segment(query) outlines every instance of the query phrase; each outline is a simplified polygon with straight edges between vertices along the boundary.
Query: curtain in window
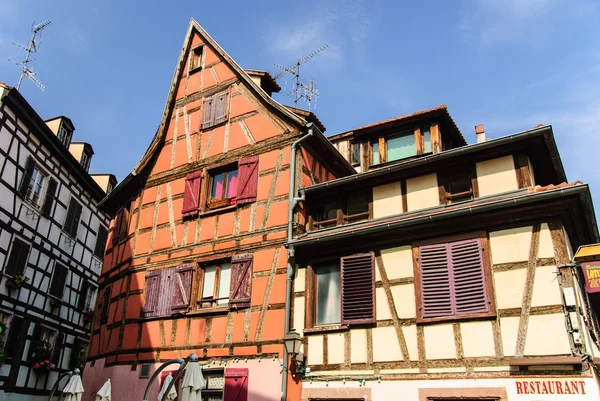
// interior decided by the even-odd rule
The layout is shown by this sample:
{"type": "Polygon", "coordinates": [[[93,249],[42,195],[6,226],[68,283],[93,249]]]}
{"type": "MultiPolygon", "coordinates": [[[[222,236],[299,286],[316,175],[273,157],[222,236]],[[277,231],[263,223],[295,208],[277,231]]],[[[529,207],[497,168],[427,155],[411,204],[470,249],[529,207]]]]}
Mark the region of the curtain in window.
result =
{"type": "Polygon", "coordinates": [[[411,132],[388,138],[387,143],[387,161],[397,160],[415,155],[416,153],[414,134],[411,132]]]}
{"type": "Polygon", "coordinates": [[[341,297],[340,274],[340,270],[339,266],[322,266],[317,271],[317,297],[316,324],[340,323],[341,319],[341,297]]]}

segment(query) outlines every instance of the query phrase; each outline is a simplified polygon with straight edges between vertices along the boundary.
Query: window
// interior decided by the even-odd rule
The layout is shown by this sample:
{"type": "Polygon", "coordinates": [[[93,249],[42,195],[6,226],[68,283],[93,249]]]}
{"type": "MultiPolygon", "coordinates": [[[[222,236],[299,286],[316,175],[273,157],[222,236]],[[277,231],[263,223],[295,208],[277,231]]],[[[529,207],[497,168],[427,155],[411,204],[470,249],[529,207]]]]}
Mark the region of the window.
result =
{"type": "Polygon", "coordinates": [[[86,280],[82,278],[81,286],[79,292],[78,298],[77,309],[81,311],[89,311],[93,310],[94,305],[97,291],[97,287],[86,280]]]}
{"type": "Polygon", "coordinates": [[[221,123],[226,120],[227,110],[227,104],[228,90],[206,97],[203,104],[204,109],[203,114],[203,118],[202,129],[207,128],[221,123]]]}
{"type": "Polygon", "coordinates": [[[350,154],[351,156],[350,161],[352,165],[360,164],[360,143],[351,143],[350,146],[350,154]]]}
{"type": "Polygon", "coordinates": [[[355,193],[345,196],[341,199],[320,200],[316,200],[310,203],[317,205],[313,218],[312,225],[313,229],[318,229],[332,227],[339,225],[353,223],[369,219],[371,215],[371,206],[372,192],[364,192],[362,193],[355,193]]]}
{"type": "Polygon", "coordinates": [[[360,324],[375,323],[375,317],[374,301],[375,293],[374,254],[372,253],[360,254],[342,257],[339,262],[323,264],[312,268],[314,275],[311,279],[309,274],[309,287],[314,284],[314,288],[308,291],[314,291],[314,302],[313,315],[309,317],[310,325],[347,324],[360,324]]]}
{"type": "Polygon", "coordinates": [[[82,211],[82,206],[72,198],[70,200],[64,225],[63,226],[63,230],[69,235],[74,238],[76,238],[82,211]]]}
{"type": "Polygon", "coordinates": [[[148,272],[146,279],[145,293],[144,316],[149,317],[163,316],[175,313],[180,313],[187,312],[190,304],[192,281],[195,263],[182,263],[181,265],[171,268],[167,268],[159,269],[148,272]]]}
{"type": "Polygon", "coordinates": [[[461,167],[447,170],[440,174],[443,186],[444,193],[440,194],[447,204],[473,199],[476,195],[476,183],[474,179],[474,168],[470,167],[461,167]]]}
{"type": "Polygon", "coordinates": [[[68,273],[68,268],[60,263],[56,263],[55,265],[53,274],[49,290],[49,294],[60,299],[62,298],[64,291],[67,277],[68,273]]]}
{"type": "Polygon", "coordinates": [[[415,138],[414,134],[411,130],[410,132],[405,132],[391,136],[386,138],[387,156],[387,161],[392,161],[401,159],[416,155],[415,138]]]}
{"type": "MultiPolygon", "coordinates": [[[[220,401],[224,399],[225,379],[223,370],[210,370],[206,369],[208,370],[204,370],[204,375],[206,382],[205,388],[201,390],[202,401],[220,401]]],[[[233,399],[237,400],[238,398],[233,399]]]]}
{"type": "Polygon", "coordinates": [[[34,159],[30,156],[27,157],[26,163],[23,177],[18,190],[22,198],[37,207],[39,207],[43,196],[44,186],[46,187],[45,191],[46,191],[44,199],[41,205],[41,210],[44,215],[48,216],[52,213],[52,208],[58,185],[57,181],[52,178],[49,178],[36,164],[34,159]]]}
{"type": "Polygon", "coordinates": [[[378,139],[376,139],[371,141],[371,148],[372,152],[371,165],[375,165],[381,163],[380,156],[379,147],[379,143],[378,139]]]}
{"type": "MultiPolygon", "coordinates": [[[[208,174],[206,193],[207,202],[205,206],[209,209],[214,209],[235,204],[240,205],[255,202],[257,198],[258,176],[258,156],[253,156],[240,159],[236,165],[230,165],[210,171],[208,174]]],[[[195,213],[196,195],[200,187],[200,181],[189,181],[194,177],[188,177],[186,181],[186,189],[184,195],[184,201],[183,214],[189,213],[191,214],[195,213]]]]}
{"type": "Polygon", "coordinates": [[[236,166],[210,174],[210,196],[208,205],[210,209],[214,205],[218,207],[235,203],[237,192],[238,171],[236,166]]]}
{"type": "Polygon", "coordinates": [[[87,351],[88,343],[85,341],[77,337],[75,337],[72,347],[69,364],[69,369],[73,369],[77,368],[81,370],[85,367],[85,363],[87,351]]]}
{"type": "Polygon", "coordinates": [[[126,206],[120,209],[115,216],[115,222],[113,228],[113,233],[112,240],[113,244],[127,238],[129,226],[129,203],[126,206]]]}
{"type": "Polygon", "coordinates": [[[200,295],[200,299],[198,302],[201,308],[207,308],[227,305],[229,301],[229,297],[231,277],[231,263],[225,262],[204,267],[200,295]]]}
{"type": "Polygon", "coordinates": [[[104,252],[105,250],[108,233],[107,229],[104,226],[100,225],[98,229],[98,233],[97,235],[96,242],[94,250],[94,255],[99,258],[102,259],[104,256],[104,252]]]}
{"type": "Polygon", "coordinates": [[[27,264],[30,249],[30,245],[20,239],[15,237],[13,240],[11,250],[7,261],[5,267],[5,274],[13,277],[17,275],[24,275],[27,264]]]}
{"type": "Polygon", "coordinates": [[[46,179],[46,176],[38,170],[37,166],[34,166],[32,171],[27,190],[25,195],[26,199],[30,200],[34,204],[38,204],[40,199],[43,186],[46,179]]]}
{"type": "Polygon", "coordinates": [[[58,131],[58,139],[67,147],[69,146],[71,137],[71,132],[70,130],[66,128],[64,124],[61,124],[58,131]]]}
{"type": "Polygon", "coordinates": [[[485,314],[494,310],[491,304],[491,283],[488,283],[485,274],[487,268],[484,263],[484,259],[481,236],[457,241],[418,246],[418,262],[420,273],[417,278],[421,292],[421,299],[418,299],[418,317],[422,319],[475,315],[485,314]]]}
{"type": "Polygon", "coordinates": [[[199,69],[201,66],[202,60],[203,46],[199,46],[192,49],[191,54],[189,70],[192,72],[195,70],[199,69]]]}
{"type": "Polygon", "coordinates": [[[423,153],[428,153],[432,152],[431,146],[431,142],[430,129],[425,127],[422,131],[423,140],[424,146],[423,153]]]}
{"type": "Polygon", "coordinates": [[[90,157],[87,153],[83,152],[82,154],[80,163],[83,168],[87,171],[88,171],[90,166],[90,162],[91,158],[90,157]]]}

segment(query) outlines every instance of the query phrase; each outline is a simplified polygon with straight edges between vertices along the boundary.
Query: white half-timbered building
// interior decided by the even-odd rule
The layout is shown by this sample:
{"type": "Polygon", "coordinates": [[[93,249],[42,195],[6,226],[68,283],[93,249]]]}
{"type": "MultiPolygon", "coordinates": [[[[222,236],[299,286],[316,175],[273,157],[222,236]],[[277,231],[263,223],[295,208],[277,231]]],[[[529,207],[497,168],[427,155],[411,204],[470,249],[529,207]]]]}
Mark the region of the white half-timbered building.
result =
{"type": "Polygon", "coordinates": [[[44,121],[16,89],[0,82],[0,312],[0,337],[2,349],[0,353],[0,399],[37,400],[46,399],[60,373],[83,365],[85,359],[99,276],[102,270],[104,248],[107,236],[108,217],[95,206],[117,182],[113,175],[90,175],[88,172],[93,151],[90,144],[72,142],[74,125],[66,116],[44,121]]]}

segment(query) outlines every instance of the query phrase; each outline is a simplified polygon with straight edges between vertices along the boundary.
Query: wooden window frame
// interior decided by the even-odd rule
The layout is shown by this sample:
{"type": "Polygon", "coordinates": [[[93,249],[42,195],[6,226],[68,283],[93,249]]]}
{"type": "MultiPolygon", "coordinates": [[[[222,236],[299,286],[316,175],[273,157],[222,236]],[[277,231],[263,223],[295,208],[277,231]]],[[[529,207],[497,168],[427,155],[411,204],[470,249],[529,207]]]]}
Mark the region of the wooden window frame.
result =
{"type": "MultiPolygon", "coordinates": [[[[40,186],[40,190],[39,194],[38,199],[34,200],[33,198],[34,190],[36,184],[30,187],[29,184],[23,198],[28,203],[37,209],[41,209],[42,206],[45,200],[45,193],[48,186],[49,181],[51,177],[39,164],[32,160],[33,166],[33,172],[37,171],[38,175],[43,177],[43,180],[40,186]]],[[[29,176],[29,182],[33,178],[33,176],[29,176]]],[[[28,177],[25,175],[24,179],[28,177]]]]}
{"type": "MultiPolygon", "coordinates": [[[[231,163],[224,166],[207,171],[207,175],[208,179],[202,181],[206,181],[206,208],[210,210],[223,208],[237,203],[236,196],[232,198],[226,198],[225,196],[228,190],[227,184],[228,174],[235,171],[239,181],[239,168],[237,162],[235,164],[231,163]],[[215,176],[219,174],[224,174],[223,182],[222,195],[223,197],[219,199],[213,198],[212,191],[215,176]]],[[[236,195],[237,193],[237,187],[236,189],[236,195]]]]}
{"type": "Polygon", "coordinates": [[[473,200],[479,197],[478,185],[476,167],[475,163],[472,164],[455,167],[441,171],[437,173],[439,197],[441,205],[446,205],[473,200]],[[466,192],[456,194],[452,194],[449,187],[450,177],[455,174],[461,174],[466,173],[470,174],[471,189],[466,192]]]}
{"type": "Polygon", "coordinates": [[[489,240],[486,232],[482,231],[438,238],[412,243],[413,269],[415,286],[416,308],[416,324],[424,324],[451,321],[464,321],[476,319],[493,318],[497,313],[494,295],[494,290],[490,256],[489,240]],[[469,315],[458,315],[439,317],[424,318],[422,315],[422,292],[419,259],[419,247],[426,245],[430,245],[460,241],[469,239],[480,239],[482,248],[483,272],[485,283],[485,290],[489,306],[489,312],[469,315]]]}
{"type": "Polygon", "coordinates": [[[72,134],[72,130],[66,127],[64,122],[62,122],[59,127],[57,137],[62,144],[66,147],[68,148],[68,147],[70,143],[72,134]],[[64,131],[65,135],[62,139],[61,137],[61,130],[64,131]]]}
{"type": "Polygon", "coordinates": [[[351,165],[354,166],[359,166],[361,163],[361,143],[359,142],[349,142],[349,160],[351,165]]]}
{"type": "Polygon", "coordinates": [[[387,164],[410,159],[420,155],[432,153],[433,149],[432,138],[433,138],[431,126],[436,124],[432,123],[428,125],[407,126],[393,129],[387,129],[376,135],[371,136],[365,143],[368,154],[366,158],[365,158],[369,167],[380,167],[387,164]],[[415,154],[407,157],[390,161],[388,159],[387,143],[389,138],[405,134],[409,137],[411,130],[414,134],[415,154]],[[430,144],[431,150],[425,153],[424,130],[428,130],[430,134],[430,144]],[[372,143],[377,141],[379,149],[379,160],[375,162],[374,157],[372,143]]]}
{"type": "Polygon", "coordinates": [[[217,300],[223,300],[226,298],[217,298],[218,294],[219,286],[221,279],[221,264],[227,263],[231,264],[232,263],[230,258],[208,261],[199,265],[197,272],[196,285],[192,286],[196,288],[195,294],[191,293],[195,300],[196,308],[195,306],[196,311],[225,310],[229,310],[230,288],[229,289],[227,297],[227,303],[221,305],[217,304],[217,300]],[[203,289],[205,278],[205,269],[212,266],[216,266],[215,273],[215,277],[213,285],[213,297],[211,300],[203,301],[202,298],[203,289]],[[202,306],[202,304],[210,302],[212,306],[202,306]]]}
{"type": "MultiPolygon", "coordinates": [[[[352,224],[373,219],[373,207],[372,190],[370,191],[364,191],[364,193],[369,198],[367,211],[351,215],[346,214],[348,207],[348,201],[351,197],[345,196],[331,200],[338,206],[333,210],[337,210],[336,217],[332,219],[322,220],[317,220],[317,209],[313,212],[309,213],[308,224],[308,230],[310,231],[322,229],[317,227],[321,225],[325,225],[335,223],[333,226],[323,228],[331,228],[343,225],[352,224]],[[350,222],[350,220],[362,217],[362,215],[366,218],[350,222]]],[[[311,204],[322,203],[322,200],[315,200],[311,204]]]]}
{"type": "Polygon", "coordinates": [[[202,69],[202,60],[204,53],[204,45],[198,45],[191,49],[190,53],[189,72],[191,74],[196,72],[202,69]],[[196,61],[198,61],[197,65],[195,65],[194,61],[198,60],[196,61]]]}
{"type": "Polygon", "coordinates": [[[517,178],[518,188],[527,188],[533,185],[532,175],[530,170],[529,159],[527,154],[523,153],[514,153],[513,156],[516,176],[517,178]]]}

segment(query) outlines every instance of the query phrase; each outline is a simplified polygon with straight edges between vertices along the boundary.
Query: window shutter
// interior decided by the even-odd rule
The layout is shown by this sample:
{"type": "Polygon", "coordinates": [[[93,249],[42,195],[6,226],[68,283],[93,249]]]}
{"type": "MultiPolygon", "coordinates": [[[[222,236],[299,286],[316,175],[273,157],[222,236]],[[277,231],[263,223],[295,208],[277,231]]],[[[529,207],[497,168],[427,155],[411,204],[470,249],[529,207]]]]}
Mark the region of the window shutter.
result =
{"type": "Polygon", "coordinates": [[[248,368],[226,368],[224,374],[225,383],[224,388],[223,401],[247,401],[248,397],[248,368]]]}
{"type": "Polygon", "coordinates": [[[25,271],[27,265],[30,247],[26,242],[14,237],[11,250],[8,260],[6,264],[5,273],[10,276],[23,275],[25,271]]]}
{"type": "Polygon", "coordinates": [[[215,95],[214,106],[214,124],[218,124],[226,120],[227,110],[227,96],[229,92],[225,91],[215,95]]]}
{"type": "Polygon", "coordinates": [[[72,345],[69,363],[68,369],[82,368],[78,365],[79,356],[81,352],[82,345],[82,341],[77,337],[76,336],[72,345]]]}
{"type": "Polygon", "coordinates": [[[75,238],[77,235],[78,228],[82,210],[82,206],[78,202],[73,199],[71,199],[68,206],[67,215],[63,228],[71,237],[75,238]]]}
{"type": "Polygon", "coordinates": [[[454,242],[450,244],[450,248],[455,309],[455,314],[467,314],[484,313],[488,312],[488,301],[486,291],[483,260],[482,253],[481,240],[477,238],[461,241],[454,242]]]}
{"type": "Polygon", "coordinates": [[[83,279],[82,280],[81,289],[80,287],[77,309],[81,311],[86,307],[87,294],[89,290],[89,284],[87,280],[83,279]]]}
{"type": "Polygon", "coordinates": [[[94,255],[101,259],[103,258],[106,245],[106,244],[108,233],[107,229],[103,226],[99,226],[98,233],[96,240],[95,248],[94,251],[94,255]]]}
{"type": "Polygon", "coordinates": [[[213,95],[206,98],[203,104],[204,108],[203,115],[203,119],[202,128],[205,128],[210,126],[213,125],[214,117],[214,112],[215,96],[213,95]]]}
{"type": "Polygon", "coordinates": [[[25,197],[29,186],[35,165],[34,160],[31,156],[27,156],[26,163],[24,173],[21,183],[20,182],[19,192],[22,197],[25,197]]]}
{"type": "Polygon", "coordinates": [[[64,291],[67,276],[68,272],[68,268],[61,264],[56,263],[54,268],[54,272],[50,286],[49,294],[59,298],[62,298],[64,291]]]}
{"type": "Polygon", "coordinates": [[[424,318],[431,317],[449,316],[453,315],[453,297],[449,265],[450,261],[448,255],[449,244],[437,244],[433,245],[423,246],[419,248],[419,257],[421,281],[422,307],[421,311],[424,318]]]}
{"type": "Polygon", "coordinates": [[[231,280],[229,300],[229,308],[241,308],[250,307],[252,281],[253,259],[253,255],[237,255],[232,257],[231,268],[231,280]]]}
{"type": "Polygon", "coordinates": [[[123,215],[124,210],[122,207],[117,213],[115,216],[115,223],[113,228],[113,232],[112,241],[114,243],[118,242],[119,238],[119,235],[121,227],[121,223],[123,215]]]}
{"type": "Polygon", "coordinates": [[[54,178],[50,178],[47,188],[44,201],[42,208],[42,213],[47,216],[51,216],[52,208],[58,184],[54,178]]]}
{"type": "Polygon", "coordinates": [[[258,174],[258,168],[259,156],[251,156],[239,160],[238,165],[238,174],[237,195],[236,204],[242,204],[255,202],[257,198],[258,174]]]}
{"type": "Polygon", "coordinates": [[[59,366],[60,359],[62,352],[64,348],[65,334],[63,333],[59,333],[55,341],[54,348],[51,355],[50,362],[58,366],[59,366]]]}
{"type": "Polygon", "coordinates": [[[186,176],[184,195],[183,205],[182,212],[183,217],[189,217],[194,216],[198,214],[198,210],[200,190],[201,185],[202,175],[200,171],[196,171],[198,172],[191,173],[186,176]]]}
{"type": "Polygon", "coordinates": [[[159,292],[160,288],[161,272],[160,270],[156,270],[148,273],[146,277],[145,294],[144,317],[150,317],[155,316],[158,305],[159,292]]]}
{"type": "Polygon", "coordinates": [[[343,324],[358,324],[375,323],[375,288],[374,255],[371,251],[370,253],[341,257],[342,297],[342,308],[341,319],[343,324]]]}
{"type": "Polygon", "coordinates": [[[178,311],[184,311],[189,307],[191,295],[193,270],[194,263],[184,263],[174,269],[172,283],[172,296],[171,309],[173,312],[178,311]]]}

